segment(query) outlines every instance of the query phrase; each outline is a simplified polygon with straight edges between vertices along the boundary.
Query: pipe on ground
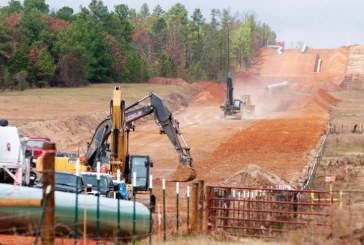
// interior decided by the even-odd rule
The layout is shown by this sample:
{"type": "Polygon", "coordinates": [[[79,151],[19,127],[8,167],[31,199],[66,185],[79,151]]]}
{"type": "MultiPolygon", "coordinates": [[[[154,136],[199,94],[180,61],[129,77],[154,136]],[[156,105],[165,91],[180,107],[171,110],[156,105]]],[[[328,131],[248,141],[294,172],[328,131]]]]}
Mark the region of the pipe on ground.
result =
{"type": "MultiPolygon", "coordinates": [[[[4,233],[15,232],[32,234],[37,226],[38,221],[42,211],[39,207],[0,207],[0,232],[4,233]]],[[[74,222],[76,195],[72,193],[59,192],[55,191],[55,213],[56,233],[71,234],[74,230],[74,222]]],[[[102,197],[100,200],[100,236],[105,238],[116,237],[117,231],[117,219],[118,203],[117,199],[106,198],[102,197]]],[[[95,237],[96,223],[97,197],[89,195],[79,195],[78,205],[79,231],[83,231],[84,219],[84,210],[86,210],[87,237],[95,237]]],[[[0,184],[0,199],[42,199],[42,189],[9,185],[7,184],[0,184]]],[[[123,240],[130,240],[133,232],[133,202],[130,201],[120,200],[120,221],[121,236],[123,240]]],[[[149,234],[150,215],[148,208],[142,204],[137,202],[136,205],[136,235],[137,239],[141,239],[145,237],[149,234]]]]}

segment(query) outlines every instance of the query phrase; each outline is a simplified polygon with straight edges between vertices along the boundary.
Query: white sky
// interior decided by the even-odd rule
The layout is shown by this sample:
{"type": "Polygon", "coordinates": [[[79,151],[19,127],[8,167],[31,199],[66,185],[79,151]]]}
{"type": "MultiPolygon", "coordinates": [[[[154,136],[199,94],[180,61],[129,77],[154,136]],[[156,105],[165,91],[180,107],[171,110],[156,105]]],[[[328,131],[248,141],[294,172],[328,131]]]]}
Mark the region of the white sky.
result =
{"type": "MultiPolygon", "coordinates": [[[[125,4],[138,11],[143,3],[147,3],[151,12],[157,4],[161,5],[164,11],[168,11],[170,7],[178,2],[184,5],[191,16],[195,8],[200,8],[206,20],[210,20],[210,13],[211,9],[230,9],[232,15],[237,12],[243,13],[248,12],[254,13],[259,21],[267,23],[277,35],[277,41],[285,41],[287,48],[295,47],[298,41],[306,43],[313,48],[336,48],[345,45],[364,44],[364,0],[208,0],[182,0],[178,1],[166,0],[104,0],[103,3],[108,6],[109,11],[113,11],[115,5],[120,4],[125,4]]],[[[71,7],[77,12],[81,5],[87,7],[91,0],[45,0],[52,10],[57,10],[65,6],[71,7]]],[[[0,0],[0,6],[6,6],[9,0],[0,0]]]]}

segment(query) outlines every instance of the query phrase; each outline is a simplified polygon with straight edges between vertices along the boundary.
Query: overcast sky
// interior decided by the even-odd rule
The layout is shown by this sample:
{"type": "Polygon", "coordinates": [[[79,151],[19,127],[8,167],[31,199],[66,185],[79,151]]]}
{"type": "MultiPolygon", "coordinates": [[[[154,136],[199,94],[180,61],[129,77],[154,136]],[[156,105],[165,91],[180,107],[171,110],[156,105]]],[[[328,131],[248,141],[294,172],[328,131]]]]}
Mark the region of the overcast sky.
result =
{"type": "MultiPolygon", "coordinates": [[[[209,0],[182,0],[178,1],[164,0],[104,0],[103,3],[108,6],[109,11],[113,11],[116,4],[125,4],[139,11],[142,4],[147,3],[151,12],[158,3],[166,12],[173,5],[179,2],[185,6],[190,16],[196,8],[200,8],[206,20],[210,20],[210,13],[211,9],[230,9],[232,15],[237,12],[243,13],[248,12],[255,13],[257,20],[268,24],[277,35],[277,41],[285,41],[286,47],[290,48],[296,46],[297,42],[302,42],[306,43],[313,48],[336,48],[345,45],[364,44],[364,0],[209,0]]],[[[76,12],[79,11],[81,5],[87,7],[91,0],[45,0],[52,10],[57,10],[65,6],[73,8],[76,12]]],[[[7,5],[8,0],[0,0],[0,6],[7,5]]]]}

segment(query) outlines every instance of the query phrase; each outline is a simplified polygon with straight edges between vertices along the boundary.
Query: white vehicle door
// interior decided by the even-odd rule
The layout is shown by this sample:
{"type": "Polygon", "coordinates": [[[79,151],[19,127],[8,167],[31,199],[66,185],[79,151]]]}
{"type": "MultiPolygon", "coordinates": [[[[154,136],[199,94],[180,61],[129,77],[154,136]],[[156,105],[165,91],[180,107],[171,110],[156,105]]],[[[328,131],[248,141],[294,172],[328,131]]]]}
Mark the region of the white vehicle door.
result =
{"type": "Polygon", "coordinates": [[[21,167],[24,161],[24,149],[22,145],[21,144],[17,128],[15,127],[0,127],[0,163],[3,167],[12,168],[17,168],[21,167]]]}

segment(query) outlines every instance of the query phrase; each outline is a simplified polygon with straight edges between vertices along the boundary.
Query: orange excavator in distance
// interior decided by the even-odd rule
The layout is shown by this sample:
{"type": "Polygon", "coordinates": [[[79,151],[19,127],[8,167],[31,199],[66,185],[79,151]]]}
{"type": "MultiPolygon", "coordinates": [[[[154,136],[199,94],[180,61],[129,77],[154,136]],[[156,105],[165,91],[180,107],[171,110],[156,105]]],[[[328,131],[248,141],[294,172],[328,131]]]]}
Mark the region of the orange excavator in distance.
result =
{"type": "Polygon", "coordinates": [[[88,147],[85,157],[86,164],[89,165],[95,172],[98,161],[106,166],[112,176],[116,177],[119,171],[121,175],[121,179],[130,185],[132,181],[132,173],[136,172],[136,186],[132,187],[137,191],[148,191],[150,167],[154,165],[148,155],[130,155],[128,146],[129,142],[129,134],[134,128],[134,121],[154,113],[157,122],[163,129],[179,156],[179,164],[171,180],[181,182],[191,181],[196,178],[196,173],[192,165],[192,158],[190,154],[190,149],[185,141],[179,128],[176,124],[176,121],[162,99],[154,93],[152,93],[126,107],[120,87],[116,86],[113,92],[113,97],[110,103],[110,115],[99,124],[88,147]],[[140,103],[149,98],[151,104],[137,108],[140,103]]]}

